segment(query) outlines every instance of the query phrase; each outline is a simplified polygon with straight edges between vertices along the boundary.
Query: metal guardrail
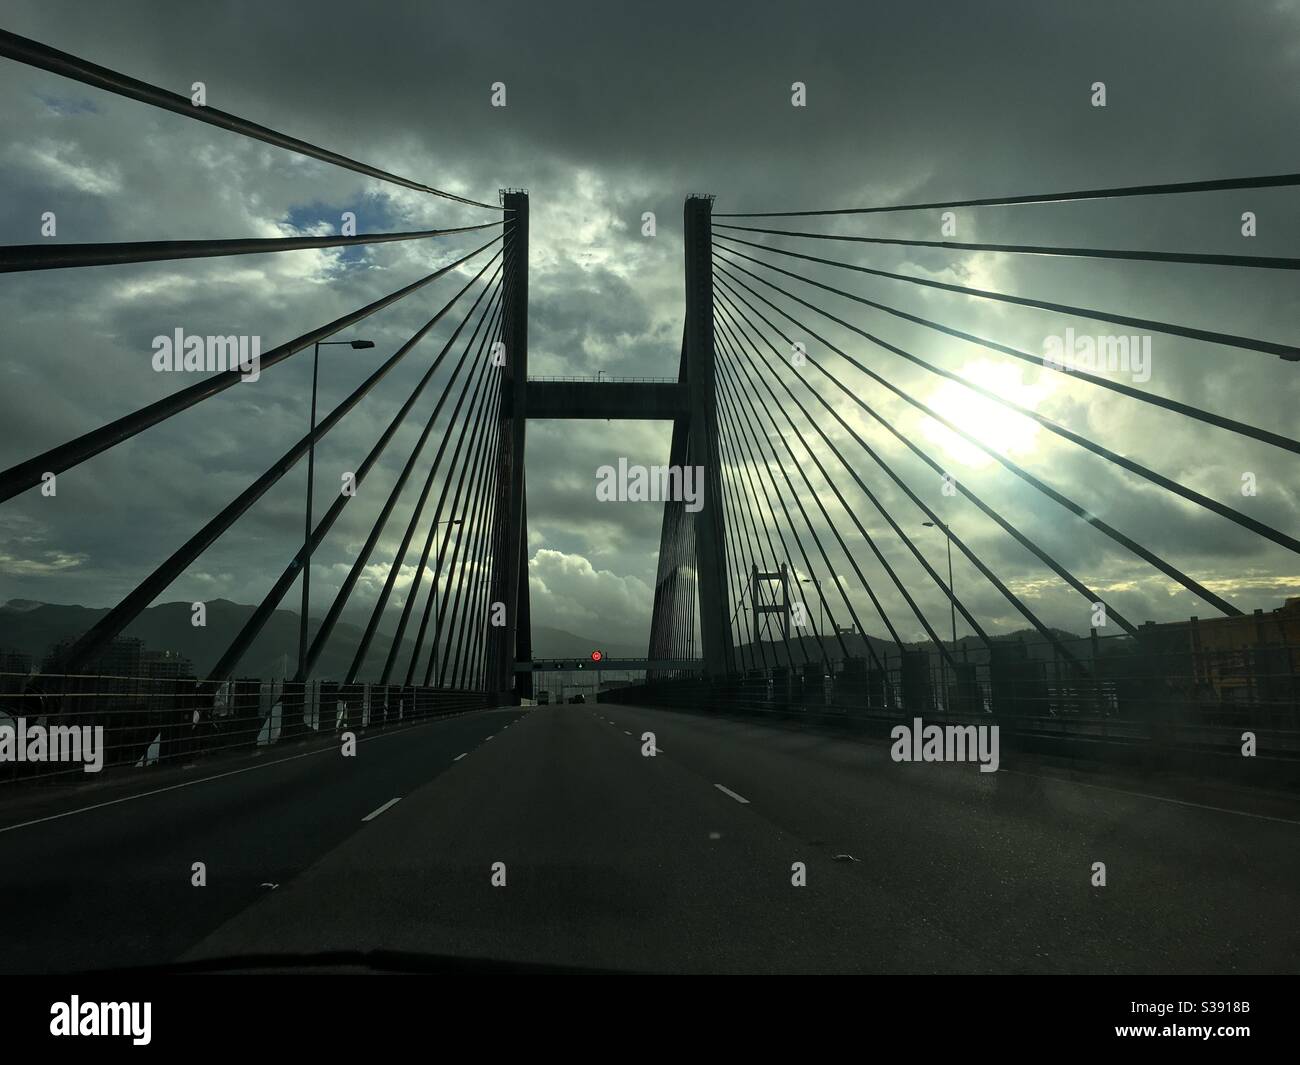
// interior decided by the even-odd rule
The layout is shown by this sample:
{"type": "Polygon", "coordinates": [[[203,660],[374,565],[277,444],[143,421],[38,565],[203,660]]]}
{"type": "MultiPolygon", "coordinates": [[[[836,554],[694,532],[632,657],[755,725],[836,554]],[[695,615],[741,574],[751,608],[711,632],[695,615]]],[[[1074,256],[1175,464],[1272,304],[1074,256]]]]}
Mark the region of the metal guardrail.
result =
{"type": "Polygon", "coordinates": [[[1256,736],[1257,757],[1267,761],[1281,761],[1300,766],[1300,729],[1245,725],[1207,725],[1184,721],[1160,722],[1018,715],[1010,718],[989,713],[978,715],[957,713],[939,708],[932,710],[880,709],[834,701],[753,698],[721,684],[710,685],[691,681],[668,681],[663,683],[623,687],[601,692],[600,701],[689,711],[751,714],[779,721],[804,721],[843,726],[884,736],[898,723],[910,725],[913,717],[921,717],[927,725],[997,725],[1016,742],[1035,741],[1055,742],[1073,750],[1080,744],[1119,746],[1168,753],[1182,751],[1240,755],[1244,727],[1256,736]]]}
{"type": "MultiPolygon", "coordinates": [[[[49,740],[42,760],[17,760],[10,755],[0,760],[0,785],[25,780],[69,783],[85,774],[85,759],[50,760],[54,729],[62,730],[66,745],[74,743],[66,730],[99,729],[102,767],[143,769],[227,753],[263,749],[291,742],[404,725],[496,704],[490,693],[392,685],[285,681],[243,677],[218,685],[196,679],[0,673],[0,728],[14,728],[11,746],[38,726],[49,740]]],[[[80,752],[92,735],[83,731],[75,743],[80,752]]]]}
{"type": "Polygon", "coordinates": [[[896,723],[918,716],[935,723],[999,724],[1019,734],[1239,751],[1245,731],[1255,733],[1261,754],[1300,759],[1300,645],[1269,644],[1217,649],[1156,650],[1128,638],[1086,639],[1064,645],[1076,657],[1079,669],[1059,657],[1049,643],[1005,642],[993,656],[983,651],[951,666],[926,648],[881,653],[881,668],[868,660],[813,661],[799,669],[772,667],[712,680],[660,677],[601,696],[612,702],[651,701],[663,705],[850,720],[866,723],[896,723]]]}

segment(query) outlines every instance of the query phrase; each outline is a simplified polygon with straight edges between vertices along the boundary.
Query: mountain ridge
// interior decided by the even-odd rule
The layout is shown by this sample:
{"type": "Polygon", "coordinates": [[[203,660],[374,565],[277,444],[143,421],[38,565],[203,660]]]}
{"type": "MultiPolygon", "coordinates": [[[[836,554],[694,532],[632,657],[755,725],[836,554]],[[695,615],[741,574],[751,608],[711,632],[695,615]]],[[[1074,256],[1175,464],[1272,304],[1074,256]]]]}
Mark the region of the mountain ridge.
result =
{"type": "MultiPolygon", "coordinates": [[[[256,608],[224,599],[206,601],[206,626],[192,626],[192,602],[178,602],[154,604],[124,629],[122,636],[142,639],[147,651],[175,651],[190,659],[199,677],[209,672],[256,608]]],[[[30,654],[36,668],[58,641],[78,637],[108,613],[108,609],[74,604],[56,604],[20,599],[0,603],[0,649],[30,654]]],[[[297,660],[299,613],[292,610],[276,609],[239,664],[235,673],[245,676],[278,677],[293,670],[297,660]]],[[[607,644],[553,626],[532,626],[533,654],[540,658],[584,657],[598,647],[613,657],[644,657],[645,649],[622,644],[607,644]]],[[[364,628],[358,624],[340,619],[313,675],[322,679],[341,679],[346,675],[364,628]]],[[[379,627],[358,679],[377,679],[393,642],[393,633],[379,627]]],[[[409,662],[414,641],[407,638],[397,660],[396,675],[404,677],[404,668],[409,662]]],[[[428,651],[422,653],[417,679],[428,663],[428,651]]],[[[313,615],[311,633],[321,620],[313,615]]]]}

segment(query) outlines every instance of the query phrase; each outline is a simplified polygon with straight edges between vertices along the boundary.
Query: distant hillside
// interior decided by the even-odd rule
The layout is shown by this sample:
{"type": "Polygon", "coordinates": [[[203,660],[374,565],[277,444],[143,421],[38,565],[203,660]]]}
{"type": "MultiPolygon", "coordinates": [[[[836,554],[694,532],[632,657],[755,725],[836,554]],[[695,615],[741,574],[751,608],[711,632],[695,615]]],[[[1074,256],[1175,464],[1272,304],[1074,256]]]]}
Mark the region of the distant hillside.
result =
{"type": "Polygon", "coordinates": [[[647,644],[634,645],[608,642],[597,638],[576,635],[565,630],[534,624],[531,628],[532,651],[535,658],[586,657],[593,649],[600,649],[612,658],[644,658],[647,653],[647,644]]]}
{"type": "MultiPolygon", "coordinates": [[[[208,673],[254,611],[254,607],[223,600],[208,601],[206,628],[192,627],[190,602],[163,603],[147,609],[122,634],[141,639],[148,650],[175,650],[191,660],[199,677],[208,673]]],[[[36,667],[56,642],[81,635],[108,612],[105,608],[39,603],[28,600],[12,600],[0,606],[0,649],[18,650],[32,655],[36,667]]],[[[276,610],[237,668],[237,675],[275,677],[294,670],[297,659],[299,615],[293,610],[276,610]]],[[[646,648],[611,644],[550,627],[534,625],[532,631],[534,655],[549,657],[585,656],[596,647],[613,655],[643,657],[646,648]]],[[[364,627],[340,620],[314,674],[321,679],[341,679],[349,668],[364,627]]],[[[379,629],[360,677],[370,680],[380,672],[392,643],[392,632],[379,629]]],[[[398,659],[398,671],[404,674],[413,644],[409,637],[398,659]]],[[[312,633],[319,619],[313,618],[312,633]]]]}
{"type": "MultiPolygon", "coordinates": [[[[123,634],[142,639],[147,649],[178,651],[192,661],[199,677],[207,674],[253,612],[254,607],[218,599],[207,603],[207,627],[197,629],[190,624],[190,602],[164,603],[147,609],[123,634]]],[[[107,613],[107,609],[12,600],[0,605],[0,648],[31,653],[36,667],[58,640],[79,636],[107,613]]],[[[276,610],[237,668],[239,676],[277,677],[293,671],[297,658],[299,614],[291,610],[276,610]]],[[[548,626],[532,626],[533,655],[539,658],[585,657],[597,647],[612,657],[644,658],[646,646],[614,643],[548,626]]],[[[314,674],[320,679],[343,679],[364,627],[340,620],[314,674]]],[[[788,665],[785,642],[779,640],[737,647],[738,661],[744,664],[788,665]]],[[[850,656],[869,657],[866,642],[882,657],[887,653],[897,663],[899,648],[893,641],[847,634],[842,638],[850,656]]],[[[381,670],[392,642],[392,631],[379,629],[360,677],[374,680],[381,670]]],[[[1034,629],[994,637],[996,641],[1017,642],[1023,638],[1030,657],[1051,659],[1051,648],[1034,629]]],[[[822,655],[816,635],[791,638],[788,651],[796,666],[822,655]]],[[[967,635],[957,641],[972,662],[986,663],[988,654],[979,638],[967,635]]],[[[836,636],[822,637],[826,657],[834,662],[844,657],[844,650],[836,636]]],[[[409,637],[398,659],[398,672],[404,675],[413,646],[409,637]]],[[[1081,639],[1077,634],[1053,630],[1065,642],[1081,639]]],[[[903,646],[936,652],[928,641],[903,646]]]]}

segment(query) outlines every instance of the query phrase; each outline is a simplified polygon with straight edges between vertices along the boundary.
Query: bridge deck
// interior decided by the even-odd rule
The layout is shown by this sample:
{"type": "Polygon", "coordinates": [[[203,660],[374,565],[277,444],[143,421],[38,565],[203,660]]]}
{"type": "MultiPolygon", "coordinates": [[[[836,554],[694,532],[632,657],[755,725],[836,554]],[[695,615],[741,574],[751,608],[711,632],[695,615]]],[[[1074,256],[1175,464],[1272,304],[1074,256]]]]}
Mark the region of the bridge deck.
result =
{"type": "Polygon", "coordinates": [[[689,412],[686,386],[675,381],[565,380],[551,380],[532,378],[527,383],[526,415],[530,419],[593,419],[668,420],[685,417],[689,412]]]}

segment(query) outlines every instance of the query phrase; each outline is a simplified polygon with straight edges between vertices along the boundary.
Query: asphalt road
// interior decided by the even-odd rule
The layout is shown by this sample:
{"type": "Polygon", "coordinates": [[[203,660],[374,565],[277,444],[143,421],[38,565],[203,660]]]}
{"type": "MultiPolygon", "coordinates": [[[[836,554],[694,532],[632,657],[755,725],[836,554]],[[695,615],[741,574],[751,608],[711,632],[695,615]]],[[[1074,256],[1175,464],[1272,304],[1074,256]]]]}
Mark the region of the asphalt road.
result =
{"type": "Polygon", "coordinates": [[[343,758],[335,746],[300,754],[289,748],[230,765],[201,763],[185,773],[136,774],[129,783],[85,788],[60,802],[45,801],[35,810],[0,800],[0,972],[58,972],[171,962],[201,937],[269,893],[283,889],[297,875],[368,825],[362,819],[391,799],[410,795],[522,714],[520,710],[494,710],[458,716],[401,730],[362,734],[355,758],[343,758]],[[192,887],[194,862],[206,864],[206,887],[192,887]]]}
{"type": "Polygon", "coordinates": [[[364,742],[355,761],[319,755],[0,833],[0,892],[7,916],[3,968],[24,971],[273,953],[296,956],[331,950],[382,950],[636,971],[841,972],[1300,972],[1300,802],[1148,794],[1139,783],[1097,777],[1072,781],[1018,762],[1016,770],[983,775],[972,765],[892,763],[886,746],[693,715],[593,704],[481,712],[364,742]],[[208,888],[189,886],[193,860],[208,862],[208,888]],[[1095,862],[1105,862],[1107,886],[1092,886],[1095,862]],[[646,731],[655,732],[656,755],[644,755],[646,731]],[[806,869],[806,886],[794,885],[796,862],[806,869]]]}

